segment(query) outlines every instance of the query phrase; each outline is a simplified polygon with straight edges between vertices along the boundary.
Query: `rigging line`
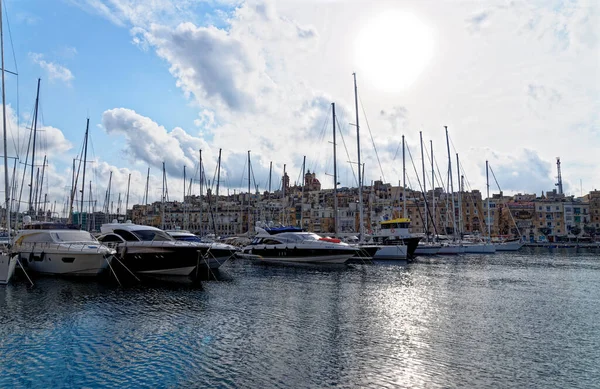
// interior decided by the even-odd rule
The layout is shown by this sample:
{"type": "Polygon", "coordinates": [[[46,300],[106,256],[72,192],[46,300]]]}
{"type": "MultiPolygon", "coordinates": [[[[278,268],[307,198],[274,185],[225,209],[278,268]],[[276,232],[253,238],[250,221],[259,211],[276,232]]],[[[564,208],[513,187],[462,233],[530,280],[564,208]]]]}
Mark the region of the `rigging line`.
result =
{"type": "Polygon", "coordinates": [[[381,163],[376,146],[374,140],[370,127],[366,113],[361,99],[359,95],[359,99],[367,127],[369,131],[369,133],[373,146],[375,153],[379,166],[382,176],[383,181],[386,182],[385,176],[382,167],[381,163]]]}
{"type": "Polygon", "coordinates": [[[255,191],[259,192],[258,191],[258,186],[256,181],[254,169],[252,164],[250,164],[251,174],[254,185],[255,191]]]}
{"type": "MultiPolygon", "coordinates": [[[[327,125],[329,121],[330,114],[330,110],[327,110],[327,114],[324,120],[319,137],[319,141],[318,144],[323,144],[327,132],[327,125]]],[[[318,158],[314,158],[312,165],[312,167],[313,173],[316,169],[318,161],[319,162],[318,158]]],[[[314,151],[318,153],[318,148],[314,151]]]]}
{"type": "MultiPolygon", "coordinates": [[[[416,177],[423,197],[423,201],[426,207],[426,213],[425,218],[428,218],[432,223],[433,229],[435,234],[437,235],[437,229],[434,222],[429,210],[426,193],[424,193],[423,188],[421,184],[417,170],[409,148],[406,144],[406,148],[408,151],[411,162],[415,171],[416,177]]],[[[417,207],[418,210],[420,215],[421,215],[419,207],[417,207]]],[[[428,235],[428,231],[425,231],[426,235],[428,235]]],[[[422,216],[421,216],[421,220],[423,220],[422,216]]]]}
{"type": "Polygon", "coordinates": [[[494,179],[494,181],[495,181],[499,191],[502,192],[502,189],[501,189],[499,184],[493,171],[489,163],[488,162],[488,167],[491,172],[494,179]]]}
{"type": "MultiPolygon", "coordinates": [[[[347,155],[348,161],[351,161],[347,146],[346,147],[345,137],[344,139],[342,128],[338,120],[336,114],[336,120],[338,127],[340,136],[345,149],[347,155]]],[[[358,180],[352,163],[350,163],[351,170],[353,174],[354,180],[358,188],[358,180]]]]}
{"type": "MultiPolygon", "coordinates": [[[[14,46],[8,13],[6,1],[2,3],[6,17],[5,18],[7,25],[13,58],[14,65],[17,84],[17,144],[20,144],[19,138],[20,130],[19,132],[20,126],[20,120],[19,97],[19,75],[14,46]]],[[[13,137],[13,144],[14,142],[14,135],[13,137]]],[[[15,150],[19,150],[16,147],[15,150]]]]}
{"type": "MultiPolygon", "coordinates": [[[[246,170],[247,164],[246,166],[247,161],[246,157],[244,160],[244,164],[242,172],[243,172],[241,178],[240,177],[240,182],[239,187],[242,188],[244,187],[244,181],[246,170]]],[[[249,176],[248,179],[250,179],[249,176]]]]}

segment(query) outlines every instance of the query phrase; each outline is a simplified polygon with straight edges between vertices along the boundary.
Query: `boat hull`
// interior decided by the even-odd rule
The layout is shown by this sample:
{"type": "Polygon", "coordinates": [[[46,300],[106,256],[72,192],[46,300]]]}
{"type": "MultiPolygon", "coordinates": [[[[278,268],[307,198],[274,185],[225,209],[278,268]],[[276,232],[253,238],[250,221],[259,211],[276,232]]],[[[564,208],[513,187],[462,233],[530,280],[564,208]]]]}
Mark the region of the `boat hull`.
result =
{"type": "Polygon", "coordinates": [[[418,245],[418,246],[415,251],[415,255],[434,255],[438,254],[440,249],[441,249],[441,246],[437,245],[433,245],[421,244],[423,245],[418,245]]]}
{"type": "Polygon", "coordinates": [[[44,251],[20,251],[19,256],[21,262],[26,269],[32,272],[49,275],[72,276],[87,276],[92,277],[97,276],[106,270],[112,259],[111,253],[103,250],[98,252],[81,252],[54,250],[48,249],[44,251]]]}
{"type": "Polygon", "coordinates": [[[258,255],[262,261],[270,262],[293,263],[316,263],[343,264],[351,258],[357,255],[358,249],[346,247],[342,248],[299,247],[295,246],[291,247],[279,245],[267,246],[256,245],[258,246],[244,249],[244,254],[258,255]]]}
{"type": "Polygon", "coordinates": [[[399,245],[387,246],[383,246],[379,246],[378,249],[373,256],[373,260],[407,260],[407,245],[399,245]]]}
{"type": "Polygon", "coordinates": [[[458,245],[453,245],[450,244],[446,245],[442,245],[438,252],[439,255],[456,255],[465,253],[465,249],[464,246],[458,245]]]}
{"type": "Polygon", "coordinates": [[[133,244],[119,245],[117,250],[118,254],[118,258],[121,266],[125,266],[129,271],[143,276],[158,277],[188,277],[195,278],[198,272],[217,269],[231,257],[236,252],[232,249],[221,248],[213,249],[208,246],[201,246],[193,244],[185,245],[173,245],[166,247],[141,245],[133,244]]]}
{"type": "Polygon", "coordinates": [[[518,241],[513,241],[515,242],[510,242],[498,243],[494,245],[496,249],[496,251],[516,251],[520,250],[523,246],[524,244],[518,241]]]}
{"type": "Polygon", "coordinates": [[[496,252],[496,248],[495,245],[491,244],[473,244],[471,245],[465,245],[465,253],[487,254],[491,254],[496,252]]]}
{"type": "Polygon", "coordinates": [[[4,285],[9,283],[14,273],[17,261],[15,257],[5,254],[0,254],[0,285],[4,285]]]}

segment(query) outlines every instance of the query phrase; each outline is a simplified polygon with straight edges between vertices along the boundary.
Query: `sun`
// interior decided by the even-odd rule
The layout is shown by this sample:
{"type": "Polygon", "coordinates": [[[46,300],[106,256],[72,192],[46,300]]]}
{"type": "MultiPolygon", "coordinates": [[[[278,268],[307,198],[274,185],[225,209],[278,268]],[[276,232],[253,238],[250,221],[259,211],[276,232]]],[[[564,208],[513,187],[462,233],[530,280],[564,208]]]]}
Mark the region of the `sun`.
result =
{"type": "Polygon", "coordinates": [[[395,92],[406,89],[415,82],[433,57],[434,45],[433,33],[429,27],[413,14],[396,10],[383,13],[369,21],[359,32],[355,44],[355,60],[359,73],[365,77],[366,81],[382,91],[395,92]]]}

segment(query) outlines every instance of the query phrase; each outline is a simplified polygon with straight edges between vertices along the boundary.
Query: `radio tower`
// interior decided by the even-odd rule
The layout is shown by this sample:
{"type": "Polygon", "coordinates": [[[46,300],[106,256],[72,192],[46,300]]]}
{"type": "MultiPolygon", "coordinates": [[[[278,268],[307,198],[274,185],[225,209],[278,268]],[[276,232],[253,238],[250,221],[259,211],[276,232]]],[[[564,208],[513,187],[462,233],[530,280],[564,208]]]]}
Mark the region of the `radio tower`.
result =
{"type": "Polygon", "coordinates": [[[563,194],[563,189],[561,173],[561,168],[560,157],[558,157],[556,158],[557,162],[556,161],[557,166],[558,178],[557,176],[558,182],[554,185],[558,186],[558,192],[559,194],[563,194]]]}

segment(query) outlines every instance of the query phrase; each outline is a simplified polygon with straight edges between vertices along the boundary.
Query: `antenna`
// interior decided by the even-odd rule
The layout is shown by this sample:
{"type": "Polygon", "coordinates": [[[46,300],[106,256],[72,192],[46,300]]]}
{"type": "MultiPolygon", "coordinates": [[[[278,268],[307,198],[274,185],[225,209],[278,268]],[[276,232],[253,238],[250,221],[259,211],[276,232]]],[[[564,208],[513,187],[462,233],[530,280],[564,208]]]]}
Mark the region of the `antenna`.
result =
{"type": "Polygon", "coordinates": [[[563,194],[563,188],[561,172],[561,166],[560,157],[557,157],[556,160],[557,160],[556,165],[557,163],[557,170],[558,176],[557,175],[558,182],[554,185],[558,186],[558,192],[559,194],[563,194]]]}

